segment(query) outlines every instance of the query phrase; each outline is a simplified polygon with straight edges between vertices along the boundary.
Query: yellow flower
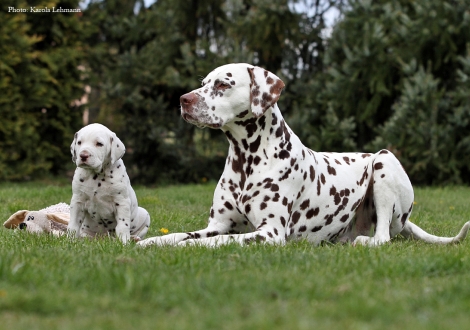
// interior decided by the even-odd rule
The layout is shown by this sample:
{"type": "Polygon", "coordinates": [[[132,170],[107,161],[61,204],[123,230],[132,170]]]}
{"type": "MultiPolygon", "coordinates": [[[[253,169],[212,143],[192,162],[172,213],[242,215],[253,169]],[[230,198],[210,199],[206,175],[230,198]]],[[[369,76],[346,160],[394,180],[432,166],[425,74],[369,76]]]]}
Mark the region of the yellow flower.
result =
{"type": "Polygon", "coordinates": [[[418,203],[415,201],[414,200],[413,205],[416,205],[418,203]]]}
{"type": "Polygon", "coordinates": [[[170,231],[166,228],[161,228],[160,231],[161,233],[166,234],[170,231]]]}
{"type": "Polygon", "coordinates": [[[450,210],[454,210],[456,208],[454,206],[450,206],[449,208],[450,210]]]}

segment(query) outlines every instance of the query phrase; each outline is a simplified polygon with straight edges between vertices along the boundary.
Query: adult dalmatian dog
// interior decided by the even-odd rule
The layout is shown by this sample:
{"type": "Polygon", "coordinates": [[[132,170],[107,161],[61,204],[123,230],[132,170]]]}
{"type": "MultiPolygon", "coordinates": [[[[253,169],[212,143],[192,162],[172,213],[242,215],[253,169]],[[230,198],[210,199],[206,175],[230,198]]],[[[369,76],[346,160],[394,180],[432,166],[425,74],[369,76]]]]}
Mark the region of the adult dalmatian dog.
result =
{"type": "Polygon", "coordinates": [[[116,134],[101,124],[90,124],[77,132],[71,145],[72,160],[77,166],[73,177],[72,188],[73,195],[70,205],[70,219],[67,229],[68,233],[76,237],[92,237],[106,235],[116,236],[125,244],[131,239],[138,241],[146,236],[150,223],[150,216],[144,208],[138,206],[136,195],[130,183],[122,158],[125,152],[125,147],[116,134]]]}
{"type": "Polygon", "coordinates": [[[202,82],[202,87],[181,96],[181,114],[186,121],[197,126],[221,129],[227,137],[230,145],[225,167],[215,191],[207,228],[193,232],[169,234],[165,236],[149,238],[137,243],[143,246],[173,244],[194,244],[217,246],[233,242],[244,244],[255,241],[282,244],[289,240],[303,238],[314,244],[324,241],[341,242],[373,246],[384,244],[398,234],[432,243],[444,244],[461,241],[466,235],[470,226],[468,221],[456,237],[440,237],[429,234],[408,220],[413,208],[414,195],[412,185],[401,164],[390,151],[382,150],[374,154],[366,153],[343,153],[315,152],[304,146],[285,122],[277,105],[284,83],[274,74],[261,68],[247,64],[230,64],[216,68],[202,82]]]}

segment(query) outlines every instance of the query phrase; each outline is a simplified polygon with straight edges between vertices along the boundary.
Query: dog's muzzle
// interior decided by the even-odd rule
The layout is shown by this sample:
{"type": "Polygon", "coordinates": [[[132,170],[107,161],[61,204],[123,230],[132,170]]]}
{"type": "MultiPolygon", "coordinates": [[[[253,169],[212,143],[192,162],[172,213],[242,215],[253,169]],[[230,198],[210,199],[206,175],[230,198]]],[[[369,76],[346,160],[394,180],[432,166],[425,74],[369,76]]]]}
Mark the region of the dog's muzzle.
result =
{"type": "Polygon", "coordinates": [[[195,94],[191,92],[183,95],[180,97],[181,111],[181,115],[183,119],[191,123],[197,122],[197,118],[193,115],[194,111],[194,106],[198,101],[198,96],[195,94]]]}
{"type": "Polygon", "coordinates": [[[197,105],[199,101],[199,97],[195,93],[192,92],[185,94],[180,97],[181,113],[182,118],[187,122],[191,124],[195,125],[199,127],[203,127],[205,126],[200,120],[196,114],[197,109],[197,105]]]}
{"type": "Polygon", "coordinates": [[[200,96],[192,92],[180,96],[181,111],[181,115],[185,121],[189,123],[197,126],[201,128],[208,127],[216,129],[222,127],[222,122],[214,122],[214,118],[208,115],[207,111],[209,108],[205,102],[204,103],[204,98],[200,98],[200,96]]]}
{"type": "Polygon", "coordinates": [[[101,171],[102,165],[102,163],[97,159],[96,155],[95,155],[90,152],[86,150],[80,150],[76,163],[77,167],[79,167],[85,169],[89,169],[94,171],[97,172],[101,171]]]}
{"type": "Polygon", "coordinates": [[[86,164],[88,159],[91,155],[87,152],[85,151],[81,151],[79,155],[79,156],[81,163],[86,164]]]}

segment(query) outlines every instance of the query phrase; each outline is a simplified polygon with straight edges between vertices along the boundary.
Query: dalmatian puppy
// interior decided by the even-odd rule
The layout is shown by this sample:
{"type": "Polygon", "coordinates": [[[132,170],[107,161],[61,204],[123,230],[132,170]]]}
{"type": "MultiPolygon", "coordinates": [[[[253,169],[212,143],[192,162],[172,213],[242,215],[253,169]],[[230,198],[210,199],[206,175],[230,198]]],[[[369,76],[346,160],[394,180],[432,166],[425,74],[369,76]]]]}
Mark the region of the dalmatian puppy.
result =
{"type": "Polygon", "coordinates": [[[305,239],[316,245],[323,241],[334,242],[350,242],[354,244],[373,246],[384,244],[398,234],[432,243],[446,244],[463,240],[470,227],[470,222],[466,223],[456,237],[440,237],[429,234],[408,220],[413,208],[414,195],[412,185],[402,166],[390,151],[381,150],[376,153],[341,153],[315,152],[304,146],[285,122],[277,105],[284,83],[274,74],[261,68],[247,64],[230,64],[216,68],[202,82],[202,87],[181,96],[181,116],[188,122],[197,126],[220,129],[225,133],[230,145],[225,167],[215,191],[207,228],[193,232],[169,234],[165,236],[149,238],[138,243],[142,246],[173,244],[196,244],[216,246],[234,242],[243,245],[254,241],[276,244],[281,244],[294,239],[305,239]]]}
{"type": "Polygon", "coordinates": [[[125,147],[116,134],[101,124],[90,124],[77,132],[71,145],[72,160],[77,166],[73,177],[72,188],[73,195],[70,206],[70,220],[66,231],[76,237],[86,237],[100,235],[116,235],[123,243],[127,243],[131,238],[137,241],[145,237],[150,223],[150,217],[146,210],[138,206],[136,195],[132,187],[123,162],[121,158],[125,152],[125,147]]]}

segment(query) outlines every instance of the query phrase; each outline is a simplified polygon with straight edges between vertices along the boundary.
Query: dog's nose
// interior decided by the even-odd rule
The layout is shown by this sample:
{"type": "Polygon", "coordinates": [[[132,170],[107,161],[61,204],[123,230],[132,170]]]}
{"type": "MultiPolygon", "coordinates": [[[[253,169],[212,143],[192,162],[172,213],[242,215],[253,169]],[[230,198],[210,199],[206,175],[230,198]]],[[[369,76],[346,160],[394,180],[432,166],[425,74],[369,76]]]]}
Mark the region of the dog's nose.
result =
{"type": "Polygon", "coordinates": [[[90,156],[89,154],[85,152],[81,152],[80,155],[79,155],[82,162],[86,162],[86,161],[90,156]]]}
{"type": "Polygon", "coordinates": [[[26,228],[27,226],[27,224],[25,223],[20,223],[19,226],[20,229],[22,230],[26,228]]]}
{"type": "Polygon", "coordinates": [[[185,94],[180,97],[180,104],[183,106],[187,106],[191,105],[197,101],[197,95],[191,92],[192,93],[189,93],[185,94]]]}

